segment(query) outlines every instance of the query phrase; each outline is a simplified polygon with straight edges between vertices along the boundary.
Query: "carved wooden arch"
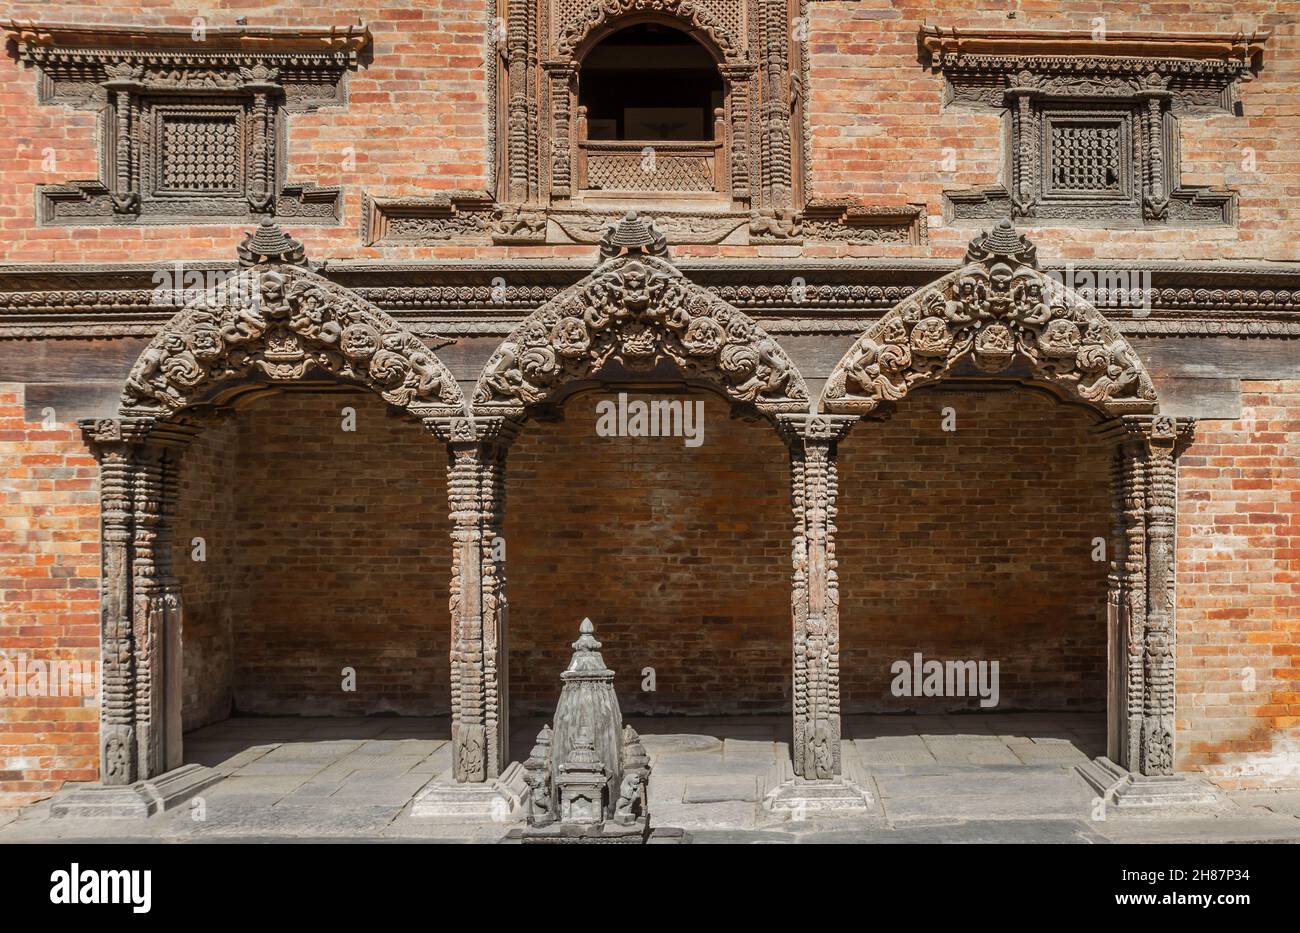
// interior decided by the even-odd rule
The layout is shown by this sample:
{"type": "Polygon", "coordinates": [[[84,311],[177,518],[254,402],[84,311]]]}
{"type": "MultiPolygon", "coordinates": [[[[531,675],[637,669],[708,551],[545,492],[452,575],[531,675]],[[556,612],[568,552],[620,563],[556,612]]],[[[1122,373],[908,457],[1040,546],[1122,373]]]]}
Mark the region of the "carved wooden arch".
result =
{"type": "Polygon", "coordinates": [[[691,0],[596,0],[565,24],[558,36],[556,50],[560,58],[579,61],[600,41],[619,29],[642,22],[657,22],[675,26],[700,41],[720,64],[738,64],[745,60],[741,42],[700,4],[691,0]]]}
{"type": "Polygon", "coordinates": [[[269,262],[243,269],[186,305],[162,329],[139,356],[126,379],[121,406],[121,415],[165,417],[192,406],[210,403],[230,389],[242,385],[294,383],[318,375],[371,388],[387,402],[420,417],[465,413],[464,397],[453,376],[427,345],[388,315],[348,289],[293,263],[269,262]]]}
{"type": "Polygon", "coordinates": [[[684,377],[699,377],[719,388],[732,401],[751,404],[764,415],[808,411],[808,394],[805,381],[779,343],[750,318],[709,291],[691,282],[667,260],[636,251],[603,262],[594,272],[535,311],[507,337],[486,364],[476,384],[472,405],[476,414],[520,416],[530,407],[551,399],[562,386],[596,375],[610,362],[617,362],[631,373],[649,372],[664,360],[673,362],[684,377]]]}
{"type": "Polygon", "coordinates": [[[887,409],[915,388],[955,375],[1026,377],[1071,400],[1082,402],[1108,416],[1155,413],[1158,407],[1154,384],[1133,347],[1093,305],[1036,268],[1033,246],[1004,220],[995,230],[972,241],[965,265],[903,300],[867,330],[837,364],[823,390],[819,409],[830,413],[865,414],[887,409]]]}

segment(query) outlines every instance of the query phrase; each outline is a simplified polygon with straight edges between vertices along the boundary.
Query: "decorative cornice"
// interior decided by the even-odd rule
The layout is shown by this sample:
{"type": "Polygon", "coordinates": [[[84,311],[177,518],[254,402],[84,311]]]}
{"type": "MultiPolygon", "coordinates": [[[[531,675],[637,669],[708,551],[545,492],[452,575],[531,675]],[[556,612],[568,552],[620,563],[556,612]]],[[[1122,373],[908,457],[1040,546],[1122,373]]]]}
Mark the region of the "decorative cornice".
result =
{"type": "Polygon", "coordinates": [[[132,58],[180,60],[201,56],[219,57],[229,60],[244,56],[253,61],[275,56],[291,56],[297,59],[324,57],[355,62],[359,54],[372,43],[372,35],[365,24],[312,28],[247,26],[205,27],[197,40],[194,27],[148,27],[125,25],[93,25],[11,20],[1,27],[17,44],[21,61],[44,62],[56,60],[87,63],[128,60],[132,58]]]}
{"type": "Polygon", "coordinates": [[[1106,32],[1103,39],[1088,30],[973,30],[939,26],[921,26],[918,42],[927,53],[942,61],[972,55],[1027,57],[1078,56],[1147,59],[1156,58],[1238,62],[1257,70],[1262,64],[1264,46],[1272,32],[1268,30],[1256,30],[1248,36],[1243,33],[1172,33],[1106,32]]]}
{"type": "MultiPolygon", "coordinates": [[[[1300,338],[1300,263],[1104,262],[1076,266],[1042,260],[1041,269],[1078,287],[1081,282],[1097,287],[1094,302],[1125,336],[1226,336],[1270,338],[1300,338]]],[[[0,265],[0,338],[25,339],[151,336],[207,283],[235,270],[235,264],[204,261],[175,265],[0,265]]],[[[773,334],[857,334],[887,309],[957,267],[945,260],[680,260],[677,267],[691,279],[757,319],[773,334]]],[[[565,260],[493,262],[443,261],[326,263],[319,273],[348,287],[419,335],[505,336],[527,315],[589,272],[590,263],[565,260]]]]}

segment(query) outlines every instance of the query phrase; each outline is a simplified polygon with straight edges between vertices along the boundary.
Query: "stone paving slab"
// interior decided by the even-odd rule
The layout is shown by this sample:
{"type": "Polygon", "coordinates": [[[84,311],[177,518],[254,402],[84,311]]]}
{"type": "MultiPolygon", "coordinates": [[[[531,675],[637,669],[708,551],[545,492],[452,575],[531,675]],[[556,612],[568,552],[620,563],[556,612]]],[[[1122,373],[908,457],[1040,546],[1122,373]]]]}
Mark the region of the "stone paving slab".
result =
{"type": "Polygon", "coordinates": [[[1052,762],[1075,762],[1080,763],[1090,760],[1088,756],[1075,746],[1070,744],[1045,745],[1036,743],[1031,745],[1018,745],[1011,749],[1016,757],[1027,764],[1032,764],[1052,762]]]}
{"type": "Polygon", "coordinates": [[[320,771],[326,766],[327,761],[319,759],[291,759],[273,760],[263,757],[240,767],[233,775],[241,777],[268,776],[300,776],[306,778],[320,771]]]}
{"type": "Polygon", "coordinates": [[[687,778],[681,802],[689,804],[708,804],[729,801],[757,801],[759,797],[759,782],[756,776],[715,776],[687,778]]]}
{"type": "Polygon", "coordinates": [[[692,734],[668,735],[653,735],[641,734],[642,744],[650,755],[676,755],[700,753],[716,753],[722,750],[723,742],[713,736],[692,734]]]}
{"type": "Polygon", "coordinates": [[[345,780],[336,792],[330,796],[330,800],[358,800],[374,805],[390,805],[405,806],[431,780],[425,775],[408,775],[392,777],[382,773],[358,772],[345,780]]]}

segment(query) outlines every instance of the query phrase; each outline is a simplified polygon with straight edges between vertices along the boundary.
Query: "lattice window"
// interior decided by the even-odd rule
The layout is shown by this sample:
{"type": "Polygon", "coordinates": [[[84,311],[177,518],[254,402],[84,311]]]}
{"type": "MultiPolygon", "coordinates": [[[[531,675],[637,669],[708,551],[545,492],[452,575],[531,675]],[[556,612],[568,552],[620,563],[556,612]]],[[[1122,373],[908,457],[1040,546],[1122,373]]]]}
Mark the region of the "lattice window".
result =
{"type": "Polygon", "coordinates": [[[239,122],[232,117],[177,116],[162,119],[160,191],[193,194],[215,192],[234,194],[241,189],[241,174],[239,169],[243,156],[240,145],[239,122]]]}
{"type": "Polygon", "coordinates": [[[1121,162],[1123,158],[1120,125],[1057,124],[1052,126],[1051,187],[1057,190],[1081,192],[1119,192],[1121,162]]]}
{"type": "Polygon", "coordinates": [[[596,190],[662,192],[713,192],[715,183],[714,157],[689,154],[644,155],[639,149],[631,152],[592,152],[588,153],[587,180],[589,188],[596,190]]]}
{"type": "Polygon", "coordinates": [[[1134,33],[1108,33],[1103,56],[1093,35],[1083,31],[1027,31],[955,29],[926,25],[919,32],[929,65],[945,75],[945,105],[960,108],[1001,110],[1004,114],[1006,157],[1003,181],[981,188],[943,192],[953,220],[1013,217],[1095,226],[1220,225],[1235,223],[1236,195],[1231,189],[1183,184],[1179,169],[1179,122],[1186,117],[1236,113],[1236,87],[1260,68],[1267,33],[1150,35],[1134,33]]]}

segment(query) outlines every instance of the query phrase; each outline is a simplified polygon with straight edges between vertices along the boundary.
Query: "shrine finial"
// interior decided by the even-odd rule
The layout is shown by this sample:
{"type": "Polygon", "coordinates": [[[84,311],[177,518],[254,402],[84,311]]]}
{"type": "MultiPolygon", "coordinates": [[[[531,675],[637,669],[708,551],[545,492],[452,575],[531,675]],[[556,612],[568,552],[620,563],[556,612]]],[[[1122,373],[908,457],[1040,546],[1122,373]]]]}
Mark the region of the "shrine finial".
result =
{"type": "Polygon", "coordinates": [[[653,220],[641,218],[635,210],[629,210],[621,220],[608,226],[607,230],[601,241],[601,256],[606,259],[611,259],[622,254],[643,254],[655,256],[667,256],[667,237],[655,228],[653,220]]]}
{"type": "Polygon", "coordinates": [[[1002,261],[1037,268],[1036,246],[1024,235],[1017,233],[1010,219],[1005,217],[990,231],[985,231],[970,241],[966,256],[966,262],[1002,261]]]}
{"type": "Polygon", "coordinates": [[[266,263],[279,263],[306,267],[307,263],[305,249],[302,243],[285,233],[273,219],[268,217],[261,220],[256,231],[245,233],[245,239],[236,247],[241,264],[245,266],[253,266],[266,263]]]}

